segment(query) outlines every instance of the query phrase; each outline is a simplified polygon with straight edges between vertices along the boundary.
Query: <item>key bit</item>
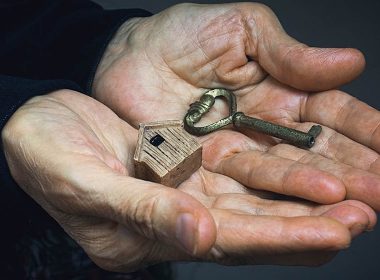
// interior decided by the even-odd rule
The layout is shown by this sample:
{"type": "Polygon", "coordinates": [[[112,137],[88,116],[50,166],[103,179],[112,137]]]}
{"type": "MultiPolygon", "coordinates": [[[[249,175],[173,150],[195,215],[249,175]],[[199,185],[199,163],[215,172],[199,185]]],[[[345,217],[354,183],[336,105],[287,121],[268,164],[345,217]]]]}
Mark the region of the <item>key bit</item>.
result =
{"type": "Polygon", "coordinates": [[[316,138],[321,132],[323,128],[319,125],[313,125],[307,133],[259,119],[247,116],[241,112],[237,112],[236,97],[232,92],[225,89],[215,89],[207,91],[200,100],[190,105],[190,107],[184,119],[185,128],[190,134],[201,136],[220,129],[232,123],[237,128],[250,128],[256,131],[275,137],[282,139],[293,145],[307,148],[311,148],[315,143],[316,138]],[[215,102],[215,98],[219,97],[222,97],[226,99],[229,105],[229,116],[211,124],[201,127],[196,127],[195,125],[211,108],[215,102]]]}

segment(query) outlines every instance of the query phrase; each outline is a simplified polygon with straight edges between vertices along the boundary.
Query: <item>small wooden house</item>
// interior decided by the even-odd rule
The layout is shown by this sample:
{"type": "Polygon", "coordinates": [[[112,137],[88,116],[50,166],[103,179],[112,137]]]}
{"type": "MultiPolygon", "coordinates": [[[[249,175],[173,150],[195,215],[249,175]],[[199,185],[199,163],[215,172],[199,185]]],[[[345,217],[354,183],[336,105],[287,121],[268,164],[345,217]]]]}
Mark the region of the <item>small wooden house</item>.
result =
{"type": "Polygon", "coordinates": [[[155,182],[171,187],[176,187],[185,180],[189,178],[201,165],[202,161],[202,147],[195,138],[184,130],[182,121],[172,121],[155,122],[144,124],[140,124],[139,130],[138,141],[134,157],[136,177],[155,182]]]}

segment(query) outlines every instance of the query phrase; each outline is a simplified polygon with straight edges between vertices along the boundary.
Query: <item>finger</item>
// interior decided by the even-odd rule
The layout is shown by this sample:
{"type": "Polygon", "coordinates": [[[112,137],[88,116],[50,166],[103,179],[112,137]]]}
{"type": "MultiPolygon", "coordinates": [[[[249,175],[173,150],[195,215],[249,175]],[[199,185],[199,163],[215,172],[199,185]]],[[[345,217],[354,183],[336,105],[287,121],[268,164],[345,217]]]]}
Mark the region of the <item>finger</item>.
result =
{"type": "Polygon", "coordinates": [[[301,121],[315,122],[326,126],[378,152],[380,152],[380,115],[379,111],[349,95],[340,91],[335,90],[314,94],[309,96],[301,113],[301,121]]]}
{"type": "MultiPolygon", "coordinates": [[[[261,67],[259,63],[255,61],[251,61],[245,56],[245,52],[237,50],[234,46],[229,46],[229,51],[220,56],[219,60],[221,61],[218,66],[214,71],[215,75],[210,81],[201,77],[205,77],[207,73],[199,72],[200,77],[198,78],[199,82],[195,85],[199,87],[214,88],[227,88],[233,90],[237,90],[248,85],[254,85],[260,82],[269,74],[261,67]],[[235,59],[231,59],[232,56],[235,59]]],[[[221,52],[226,52],[223,48],[221,52]]],[[[218,55],[217,51],[214,55],[218,55]]]]}
{"type": "Polygon", "coordinates": [[[207,209],[199,202],[192,197],[180,191],[157,184],[117,174],[101,163],[94,162],[76,167],[71,170],[69,178],[77,178],[75,184],[86,190],[80,197],[76,197],[77,206],[83,215],[89,215],[106,218],[119,222],[128,228],[151,240],[161,241],[166,244],[174,246],[191,255],[198,256],[208,251],[215,241],[216,235],[214,221],[207,209]]]}
{"type": "Polygon", "coordinates": [[[227,194],[218,195],[214,200],[212,204],[212,208],[219,209],[228,209],[236,211],[240,213],[261,216],[277,216],[286,217],[309,216],[323,216],[332,218],[347,226],[347,227],[351,232],[353,238],[366,230],[372,230],[376,223],[376,213],[367,205],[358,201],[347,200],[336,204],[326,205],[317,205],[310,202],[302,201],[292,201],[263,199],[252,195],[231,193],[227,194]]]}
{"type": "Polygon", "coordinates": [[[259,5],[243,12],[249,14],[249,18],[254,18],[247,25],[251,27],[252,37],[251,41],[248,45],[251,49],[252,55],[256,55],[261,66],[272,76],[283,83],[299,89],[310,91],[317,91],[335,88],[352,80],[358,76],[363,70],[365,65],[365,60],[363,54],[359,51],[355,49],[331,48],[319,48],[309,47],[300,43],[286,34],[275,15],[269,8],[262,5],[259,5]]]}
{"type": "MultiPolygon", "coordinates": [[[[335,161],[343,163],[359,169],[366,170],[375,173],[380,173],[379,154],[375,151],[359,143],[354,141],[347,137],[327,127],[323,127],[322,132],[318,137],[317,143],[311,150],[317,153],[335,161]]],[[[302,126],[306,124],[311,124],[309,123],[303,123],[302,126]]]]}
{"type": "Polygon", "coordinates": [[[340,180],[326,171],[324,171],[309,165],[303,164],[293,160],[283,158],[263,152],[257,151],[248,151],[235,154],[225,158],[217,165],[215,172],[221,173],[234,179],[246,186],[256,189],[270,191],[286,195],[296,196],[317,202],[327,204],[341,201],[346,196],[344,186],[340,180]]]}
{"type": "MultiPolygon", "coordinates": [[[[370,173],[376,170],[376,163],[370,164],[370,161],[376,158],[373,151],[354,148],[351,144],[347,143],[344,145],[337,143],[336,148],[341,149],[344,147],[348,147],[349,154],[340,155],[336,149],[325,148],[325,144],[329,135],[328,128],[323,128],[322,133],[317,139],[316,144],[311,151],[319,153],[323,155],[332,157],[333,161],[314,153],[291,146],[282,144],[274,146],[269,152],[280,157],[292,160],[297,161],[304,157],[300,163],[307,163],[314,168],[327,172],[336,177],[349,191],[347,198],[360,200],[369,204],[377,210],[380,206],[377,198],[380,187],[376,187],[379,183],[379,177],[370,173]],[[355,167],[361,168],[370,167],[369,172],[348,166],[346,164],[351,164],[355,167]],[[346,165],[338,162],[343,160],[346,165]],[[339,161],[335,160],[339,157],[339,161]]],[[[256,153],[262,153],[265,149],[243,135],[238,136],[238,132],[226,131],[220,131],[207,139],[204,143],[203,165],[209,170],[218,172],[219,165],[227,158],[239,153],[243,153],[250,149],[261,151],[256,153]]],[[[228,176],[237,171],[241,175],[234,178],[240,182],[248,186],[247,181],[252,174],[240,167],[255,163],[255,159],[249,159],[241,165],[236,165],[230,164],[231,168],[225,168],[229,173],[223,174],[228,176]]],[[[311,125],[310,123],[296,124],[295,128],[299,128],[307,130],[311,125]]],[[[276,170],[267,177],[270,178],[278,175],[276,170]]],[[[319,192],[320,199],[324,199],[325,192],[319,192]]],[[[303,186],[305,193],[313,191],[303,186]]],[[[274,167],[270,166],[265,172],[268,172],[274,167]]],[[[258,185],[252,187],[258,188],[258,185]]],[[[267,179],[263,176],[263,180],[267,179]]],[[[308,186],[309,182],[305,185],[308,186]]]]}
{"type": "MultiPolygon", "coordinates": [[[[375,151],[359,143],[354,141],[347,137],[329,128],[324,126],[321,133],[317,138],[314,146],[309,150],[315,153],[319,154],[336,162],[343,163],[350,166],[380,175],[380,167],[379,154],[375,151]]],[[[314,123],[294,123],[293,128],[302,130],[303,131],[307,131],[314,123]]]]}
{"type": "Polygon", "coordinates": [[[268,74],[258,63],[254,61],[250,61],[246,58],[242,65],[236,68],[236,61],[232,64],[226,57],[225,61],[228,62],[222,65],[217,73],[218,79],[219,82],[215,84],[215,87],[225,87],[232,90],[237,90],[244,87],[248,85],[254,85],[262,81],[268,74]]]}
{"type": "Polygon", "coordinates": [[[347,226],[351,234],[352,238],[356,237],[362,233],[368,228],[369,224],[369,220],[368,215],[364,212],[355,207],[349,206],[344,206],[342,207],[332,208],[322,214],[325,217],[330,217],[338,221],[347,226]]]}
{"type": "MultiPolygon", "coordinates": [[[[245,86],[255,84],[263,80],[267,74],[262,68],[258,62],[254,61],[247,57],[241,32],[236,31],[241,28],[239,24],[226,21],[226,17],[222,16],[212,20],[208,18],[205,22],[207,25],[198,31],[196,44],[193,46],[191,51],[181,49],[179,54],[182,58],[185,51],[187,59],[178,59],[170,61],[170,65],[179,77],[183,77],[187,80],[191,80],[193,85],[197,87],[211,88],[226,87],[232,89],[236,89],[245,86]],[[209,24],[206,23],[210,20],[209,24]]],[[[172,54],[167,55],[172,57],[172,54]]],[[[217,10],[212,9],[213,12],[217,10]]]]}
{"type": "Polygon", "coordinates": [[[278,195],[270,192],[254,190],[246,187],[238,182],[227,176],[220,174],[208,171],[202,167],[188,179],[177,188],[197,198],[198,202],[199,201],[208,208],[212,208],[216,198],[222,197],[223,195],[244,194],[252,195],[252,197],[258,197],[268,199],[273,199],[278,195]]]}
{"type": "Polygon", "coordinates": [[[367,204],[368,204],[376,210],[380,210],[380,200],[378,199],[380,195],[380,176],[377,175],[364,170],[358,169],[348,165],[334,161],[315,153],[297,148],[293,146],[284,144],[280,144],[270,149],[269,153],[283,158],[296,161],[300,164],[304,164],[321,171],[327,172],[336,177],[344,186],[346,190],[346,199],[353,199],[362,201],[367,204]]]}
{"type": "Polygon", "coordinates": [[[333,219],[322,217],[294,217],[290,218],[262,216],[257,216],[233,214],[226,211],[218,210],[214,210],[213,214],[218,230],[218,236],[215,247],[210,252],[210,258],[220,262],[236,258],[241,261],[246,259],[246,263],[268,263],[268,256],[280,254],[290,254],[307,252],[312,251],[325,251],[329,252],[347,248],[351,242],[350,234],[346,227],[333,219]]]}
{"type": "Polygon", "coordinates": [[[308,201],[296,200],[275,200],[273,193],[253,190],[242,185],[229,177],[218,174],[202,169],[180,186],[181,190],[197,198],[204,205],[208,208],[224,209],[228,209],[251,215],[263,215],[288,217],[316,215],[326,215],[329,217],[334,218],[354,231],[352,236],[355,236],[363,230],[372,230],[376,224],[377,220],[376,213],[367,205],[359,201],[351,200],[346,200],[335,204],[325,205],[317,205],[308,201]],[[199,185],[199,182],[207,182],[207,189],[199,185]]]}
{"type": "Polygon", "coordinates": [[[353,200],[346,200],[339,203],[332,205],[324,205],[314,206],[311,211],[309,215],[316,216],[323,216],[332,218],[340,222],[348,227],[353,237],[357,236],[364,231],[369,231],[373,230],[377,222],[377,216],[373,209],[367,205],[359,201],[353,200]]]}

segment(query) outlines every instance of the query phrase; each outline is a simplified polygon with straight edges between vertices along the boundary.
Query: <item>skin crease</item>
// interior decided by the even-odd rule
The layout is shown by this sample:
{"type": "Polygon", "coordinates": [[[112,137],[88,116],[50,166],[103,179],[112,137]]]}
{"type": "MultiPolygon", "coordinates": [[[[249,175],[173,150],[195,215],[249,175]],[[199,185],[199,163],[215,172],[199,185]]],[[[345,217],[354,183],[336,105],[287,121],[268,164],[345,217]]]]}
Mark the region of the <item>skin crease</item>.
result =
{"type": "MultiPolygon", "coordinates": [[[[272,194],[251,190],[231,178],[201,168],[176,190],[157,184],[136,179],[131,176],[134,172],[132,160],[137,138],[137,130],[116,116],[111,110],[90,97],[66,89],[40,97],[33,98],[17,110],[1,133],[7,159],[12,175],[20,186],[50,214],[54,217],[69,235],[80,244],[97,265],[105,269],[115,271],[130,271],[151,263],[170,260],[183,260],[212,261],[224,264],[260,264],[319,265],[331,259],[337,251],[348,247],[352,238],[367,230],[372,229],[376,222],[376,216],[372,209],[358,201],[349,200],[329,205],[319,205],[302,201],[272,200],[272,194]]],[[[213,149],[222,151],[225,145],[214,144],[213,149]]]]}
{"type": "MultiPolygon", "coordinates": [[[[304,131],[308,131],[314,123],[322,124],[323,129],[314,146],[309,151],[287,145],[272,137],[242,129],[242,134],[234,133],[230,130],[214,133],[200,139],[205,147],[204,166],[207,170],[229,176],[248,187],[278,192],[307,199],[320,203],[332,203],[347,199],[359,200],[380,211],[380,199],[379,132],[380,116],[379,112],[349,95],[333,88],[350,81],[362,72],[365,63],[363,55],[356,49],[323,49],[308,47],[289,37],[284,31],[274,14],[268,7],[253,3],[210,5],[180,4],[149,18],[132,19],[124,25],[109,46],[98,68],[93,85],[93,96],[116,112],[119,116],[135,127],[140,123],[156,120],[182,119],[187,111],[190,104],[199,99],[206,89],[221,87],[233,90],[237,98],[238,109],[248,115],[304,131]],[[223,151],[215,152],[213,146],[217,141],[217,148],[224,143],[223,151]]],[[[219,101],[205,117],[203,124],[220,119],[228,113],[226,104],[219,101]]]]}
{"type": "MultiPolygon", "coordinates": [[[[117,113],[119,117],[105,106],[89,97],[66,90],[31,99],[13,115],[2,132],[3,146],[11,172],[18,184],[51,215],[100,267],[115,271],[130,271],[148,264],[168,260],[212,261],[224,264],[260,264],[319,265],[329,260],[340,250],[348,247],[352,239],[364,231],[372,229],[376,222],[375,212],[363,202],[352,200],[339,201],[351,196],[379,208],[373,198],[378,182],[375,161],[377,157],[376,148],[352,136],[345,136],[344,121],[335,123],[336,115],[345,114],[345,103],[338,109],[319,116],[318,103],[333,97],[343,101],[353,98],[336,90],[309,95],[305,90],[327,90],[349,81],[360,73],[364,65],[363,56],[357,50],[323,50],[306,48],[287,36],[269,9],[259,4],[242,4],[207,6],[186,4],[173,7],[151,18],[130,20],[122,26],[107,50],[97,71],[93,87],[94,96],[117,113]],[[323,133],[311,151],[302,150],[252,132],[220,131],[201,138],[204,148],[203,166],[177,189],[171,189],[157,184],[135,179],[132,159],[136,143],[138,123],[154,120],[181,119],[192,101],[197,100],[204,90],[212,87],[224,87],[235,90],[240,109],[246,113],[305,130],[315,121],[324,125],[323,133]],[[292,199],[277,200],[270,190],[331,205],[324,205],[292,199]],[[361,157],[354,162],[348,155],[353,151],[361,157]],[[363,190],[369,191],[369,183],[373,189],[368,197],[363,197],[363,190]],[[273,176],[277,171],[282,177],[273,176]]],[[[226,112],[222,102],[217,102],[217,106],[209,115],[208,121],[226,112]]],[[[374,117],[377,113],[364,105],[361,109],[374,117]]]]}

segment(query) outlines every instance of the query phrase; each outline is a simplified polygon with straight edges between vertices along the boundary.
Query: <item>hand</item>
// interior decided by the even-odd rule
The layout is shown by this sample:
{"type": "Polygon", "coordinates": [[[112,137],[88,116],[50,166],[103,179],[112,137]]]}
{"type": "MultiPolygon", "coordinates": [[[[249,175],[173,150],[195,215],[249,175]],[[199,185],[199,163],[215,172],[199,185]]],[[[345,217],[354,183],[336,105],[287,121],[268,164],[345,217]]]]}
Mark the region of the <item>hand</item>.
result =
{"type": "MultiPolygon", "coordinates": [[[[96,98],[114,110],[120,116],[136,127],[140,122],[170,119],[182,119],[191,103],[198,99],[205,89],[221,87],[234,90],[239,109],[248,115],[306,131],[315,123],[323,124],[323,132],[317,139],[316,145],[309,151],[290,146],[262,134],[245,131],[245,135],[226,130],[214,133],[201,139],[204,143],[204,167],[209,171],[226,175],[251,188],[270,191],[303,198],[321,203],[333,203],[346,198],[360,200],[380,211],[380,164],[378,152],[380,148],[380,113],[345,93],[336,90],[324,91],[350,81],[362,71],[365,63],[361,53],[353,49],[322,49],[308,47],[289,37],[284,31],[273,13],[264,5],[250,3],[205,5],[181,4],[149,18],[133,19],[125,23],[109,46],[99,66],[93,86],[93,93],[96,98]],[[321,92],[309,94],[309,90],[321,92]]],[[[215,120],[227,113],[223,105],[209,113],[209,120],[215,120]]]]}
{"type": "Polygon", "coordinates": [[[180,186],[186,192],[133,178],[134,171],[132,161],[138,131],[119,118],[108,108],[91,98],[68,90],[61,90],[42,97],[35,97],[22,106],[11,118],[2,132],[3,146],[12,175],[20,186],[48,212],[84,249],[91,258],[102,268],[117,271],[128,271],[153,262],[168,260],[205,260],[223,263],[271,263],[316,265],[326,261],[338,250],[346,248],[353,237],[374,226],[376,219],[375,213],[367,206],[357,201],[345,201],[335,205],[318,206],[301,202],[274,201],[263,198],[251,191],[251,195],[242,194],[243,186],[230,178],[202,169],[180,186]]]}

